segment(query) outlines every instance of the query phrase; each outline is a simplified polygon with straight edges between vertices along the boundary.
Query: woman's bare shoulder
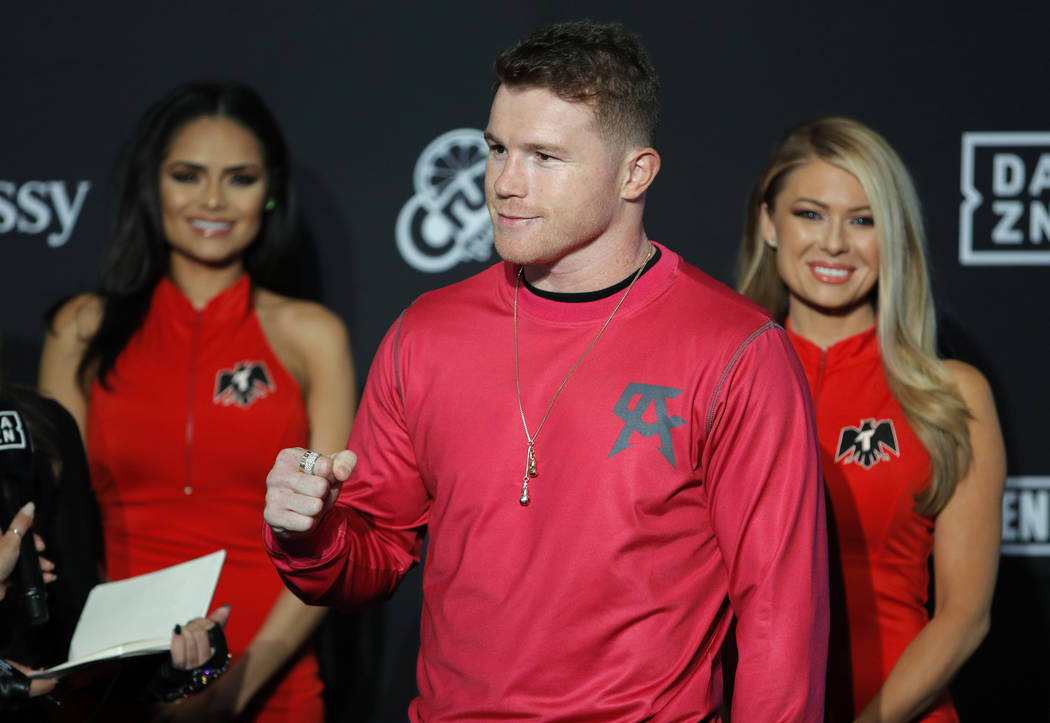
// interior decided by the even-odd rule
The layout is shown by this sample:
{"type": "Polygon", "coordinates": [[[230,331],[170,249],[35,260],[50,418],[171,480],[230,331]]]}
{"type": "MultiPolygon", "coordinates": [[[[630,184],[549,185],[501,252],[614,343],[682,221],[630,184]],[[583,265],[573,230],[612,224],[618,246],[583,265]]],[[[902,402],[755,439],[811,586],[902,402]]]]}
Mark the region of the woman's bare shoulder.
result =
{"type": "Polygon", "coordinates": [[[305,388],[321,376],[330,373],[332,364],[353,368],[349,350],[349,337],[345,325],[338,315],[319,303],[291,298],[260,289],[255,292],[254,300],[255,310],[264,334],[279,360],[305,388]]]}
{"type": "Polygon", "coordinates": [[[101,298],[97,294],[85,293],[74,296],[60,305],[52,317],[48,334],[59,339],[84,343],[95,334],[102,320],[104,307],[101,298]]]}
{"type": "Polygon", "coordinates": [[[977,402],[991,400],[992,396],[990,384],[982,372],[970,364],[954,359],[944,359],[943,363],[957,385],[964,400],[971,407],[977,402]]]}
{"type": "Polygon", "coordinates": [[[311,336],[317,334],[345,333],[345,325],[337,314],[321,304],[315,302],[283,296],[260,288],[255,293],[255,309],[264,325],[272,325],[275,331],[297,337],[311,336]]]}

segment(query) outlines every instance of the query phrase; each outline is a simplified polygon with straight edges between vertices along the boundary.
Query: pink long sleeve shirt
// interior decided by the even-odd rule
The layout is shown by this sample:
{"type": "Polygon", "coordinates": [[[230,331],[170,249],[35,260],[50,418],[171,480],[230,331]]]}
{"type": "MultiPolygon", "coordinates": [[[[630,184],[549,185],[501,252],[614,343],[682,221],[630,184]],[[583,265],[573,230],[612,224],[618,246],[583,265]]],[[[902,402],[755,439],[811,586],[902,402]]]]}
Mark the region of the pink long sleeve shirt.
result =
{"type": "MultiPolygon", "coordinates": [[[[661,246],[662,256],[637,284],[560,394],[536,442],[537,476],[530,481],[531,504],[519,505],[527,446],[515,390],[513,307],[516,268],[505,263],[418,299],[391,328],[376,355],[349,444],[361,460],[333,508],[310,536],[290,543],[265,530],[267,548],[287,584],[307,601],[349,607],[387,596],[421,555],[423,535],[429,533],[417,678],[420,695],[410,706],[411,720],[719,721],[723,704],[722,646],[734,614],[739,655],[732,712],[734,721],[820,721],[823,706],[828,614],[825,516],[816,435],[806,382],[784,331],[756,307],[661,246]]],[[[577,304],[545,299],[521,288],[518,300],[521,397],[532,432],[556,390],[622,295],[577,304]]]]}

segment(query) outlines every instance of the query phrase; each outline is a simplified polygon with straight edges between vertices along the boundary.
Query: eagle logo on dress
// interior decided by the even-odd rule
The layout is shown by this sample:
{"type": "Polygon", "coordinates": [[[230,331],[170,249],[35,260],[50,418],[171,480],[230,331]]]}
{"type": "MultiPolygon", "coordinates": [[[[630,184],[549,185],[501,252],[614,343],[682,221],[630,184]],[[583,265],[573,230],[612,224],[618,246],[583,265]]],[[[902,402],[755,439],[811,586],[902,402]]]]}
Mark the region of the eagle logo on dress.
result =
{"type": "Polygon", "coordinates": [[[890,452],[899,458],[899,446],[892,420],[888,419],[877,422],[873,419],[864,419],[859,428],[847,426],[841,429],[835,460],[837,462],[844,460],[843,464],[856,463],[867,469],[881,461],[890,460],[890,452]]]}
{"type": "Polygon", "coordinates": [[[222,369],[217,372],[215,391],[213,402],[217,404],[229,405],[234,404],[242,408],[248,408],[256,399],[264,397],[275,389],[269,373],[264,363],[260,361],[243,361],[238,363],[235,369],[222,369]]]}

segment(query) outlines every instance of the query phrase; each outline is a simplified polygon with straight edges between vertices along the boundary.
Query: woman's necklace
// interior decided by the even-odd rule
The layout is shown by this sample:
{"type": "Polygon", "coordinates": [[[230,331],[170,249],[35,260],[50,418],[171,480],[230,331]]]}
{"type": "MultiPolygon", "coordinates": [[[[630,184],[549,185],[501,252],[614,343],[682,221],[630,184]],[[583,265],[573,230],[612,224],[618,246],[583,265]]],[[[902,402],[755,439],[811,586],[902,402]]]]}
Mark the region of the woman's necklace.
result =
{"type": "Polygon", "coordinates": [[[541,420],[534,433],[530,434],[522,402],[519,367],[518,342],[518,295],[524,268],[520,267],[517,276],[514,299],[514,347],[515,377],[518,405],[527,441],[527,454],[521,494],[519,501],[522,506],[527,506],[530,501],[528,489],[530,479],[538,476],[535,452],[535,442],[546,421],[557,398],[569,379],[603,333],[641,275],[653,254],[654,248],[650,242],[648,253],[623,294],[593,339],[566,375],[557,388],[541,420]]]}

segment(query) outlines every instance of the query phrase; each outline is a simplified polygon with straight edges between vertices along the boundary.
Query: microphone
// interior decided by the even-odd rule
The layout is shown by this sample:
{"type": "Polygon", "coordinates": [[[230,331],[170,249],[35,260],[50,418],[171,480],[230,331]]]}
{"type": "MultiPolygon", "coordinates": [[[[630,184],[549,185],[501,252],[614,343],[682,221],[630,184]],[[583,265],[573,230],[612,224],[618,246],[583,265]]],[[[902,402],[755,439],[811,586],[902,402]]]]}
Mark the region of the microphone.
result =
{"type": "MultiPolygon", "coordinates": [[[[21,415],[15,407],[5,400],[0,400],[0,505],[5,523],[9,522],[24,504],[22,491],[32,485],[34,456],[31,435],[21,415]]],[[[46,592],[32,533],[24,530],[21,536],[19,561],[16,566],[18,571],[24,608],[32,625],[39,625],[48,621],[49,615],[46,592]]]]}

